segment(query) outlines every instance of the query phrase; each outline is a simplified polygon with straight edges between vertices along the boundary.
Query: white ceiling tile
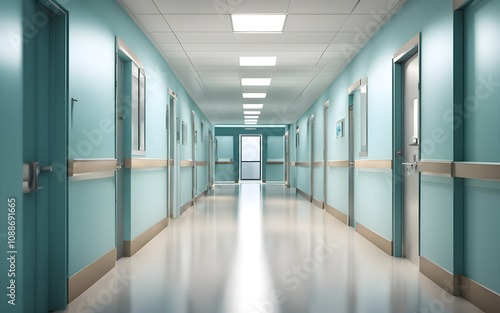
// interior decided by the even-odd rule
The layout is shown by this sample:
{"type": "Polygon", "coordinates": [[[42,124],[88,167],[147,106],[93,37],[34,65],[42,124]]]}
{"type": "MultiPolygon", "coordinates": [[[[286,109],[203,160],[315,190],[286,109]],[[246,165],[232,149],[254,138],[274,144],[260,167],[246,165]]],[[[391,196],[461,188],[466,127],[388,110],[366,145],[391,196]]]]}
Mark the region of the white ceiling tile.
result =
{"type": "Polygon", "coordinates": [[[317,64],[318,60],[317,58],[305,59],[306,58],[298,59],[291,59],[281,58],[277,60],[277,64],[276,68],[279,69],[286,68],[292,66],[308,66],[306,67],[314,66],[317,64]]]}
{"type": "Polygon", "coordinates": [[[354,43],[355,39],[356,38],[360,35],[359,34],[358,32],[337,32],[333,38],[332,41],[334,43],[350,43],[348,44],[354,43]]]}
{"type": "Polygon", "coordinates": [[[174,32],[231,32],[232,28],[229,16],[225,15],[217,16],[219,15],[164,15],[170,26],[174,32]]]}
{"type": "MultiPolygon", "coordinates": [[[[289,5],[289,0],[228,0],[227,1],[228,6],[231,13],[287,13],[289,5]]],[[[226,1],[224,0],[218,0],[221,1],[226,1]]]]}
{"type": "Polygon", "coordinates": [[[162,51],[183,51],[183,50],[182,46],[178,43],[161,43],[163,44],[158,44],[162,51]]]}
{"type": "Polygon", "coordinates": [[[229,58],[209,59],[206,58],[202,59],[196,59],[192,58],[191,60],[195,66],[211,65],[214,66],[235,66],[235,67],[239,66],[239,60],[236,58],[229,58]]]}
{"type": "Polygon", "coordinates": [[[231,51],[241,51],[243,54],[247,51],[277,51],[279,44],[227,44],[223,43],[219,44],[209,43],[187,43],[182,45],[186,51],[226,51],[224,52],[231,51]]]}
{"type": "Polygon", "coordinates": [[[397,1],[379,0],[361,0],[353,12],[353,14],[368,14],[385,15],[392,11],[396,6],[400,5],[400,2],[406,2],[406,0],[398,2],[397,1]]]}
{"type": "Polygon", "coordinates": [[[233,71],[237,73],[239,66],[224,65],[218,66],[220,65],[196,65],[196,70],[201,72],[218,71],[233,71]]]}
{"type": "Polygon", "coordinates": [[[160,15],[135,15],[141,24],[145,27],[147,31],[152,32],[170,32],[171,30],[164,18],[160,15]]]}
{"type": "Polygon", "coordinates": [[[322,32],[320,31],[329,32],[334,32],[339,30],[347,19],[348,15],[289,15],[285,24],[284,32],[292,31],[299,32],[322,32]]]}
{"type": "Polygon", "coordinates": [[[383,16],[379,15],[350,15],[342,27],[340,31],[345,32],[370,33],[373,28],[377,25],[383,20],[383,16]]]}
{"type": "Polygon", "coordinates": [[[289,13],[310,14],[318,13],[323,14],[350,14],[358,1],[359,0],[306,0],[308,1],[300,0],[291,0],[289,13]]]}
{"type": "Polygon", "coordinates": [[[335,35],[335,32],[285,32],[282,36],[281,43],[298,43],[302,44],[311,43],[329,43],[335,35]]]}
{"type": "Polygon", "coordinates": [[[322,56],[323,52],[321,51],[315,51],[299,52],[279,51],[277,52],[278,60],[282,58],[299,59],[303,58],[308,59],[318,59],[322,56]]]}
{"type": "Polygon", "coordinates": [[[319,43],[313,44],[302,44],[296,43],[294,44],[281,44],[279,47],[279,51],[292,51],[290,52],[296,51],[300,52],[305,51],[318,51],[322,52],[326,50],[327,49],[329,45],[328,43],[318,44],[319,43]]]}
{"type": "Polygon", "coordinates": [[[164,43],[177,43],[178,41],[173,32],[150,32],[151,35],[156,42],[157,43],[159,44],[164,43]]]}
{"type": "Polygon", "coordinates": [[[278,33],[234,33],[234,36],[235,42],[240,43],[279,43],[282,37],[282,34],[278,33]]]}
{"type": "Polygon", "coordinates": [[[161,13],[166,14],[228,14],[229,12],[227,5],[225,0],[217,0],[213,1],[201,0],[154,0],[159,9],[161,13]]]}
{"type": "Polygon", "coordinates": [[[345,49],[341,51],[334,51],[328,52],[328,51],[323,54],[322,58],[329,59],[333,59],[337,58],[342,59],[348,58],[351,54],[352,50],[350,49],[350,45],[349,47],[345,47],[345,49]]]}
{"type": "Polygon", "coordinates": [[[122,0],[117,2],[121,3],[119,2],[123,2],[130,10],[133,14],[160,14],[160,13],[156,6],[153,2],[152,0],[122,0]]]}
{"type": "Polygon", "coordinates": [[[176,32],[177,37],[181,43],[231,43],[235,42],[234,37],[232,32],[214,32],[210,33],[204,32],[176,32]]]}

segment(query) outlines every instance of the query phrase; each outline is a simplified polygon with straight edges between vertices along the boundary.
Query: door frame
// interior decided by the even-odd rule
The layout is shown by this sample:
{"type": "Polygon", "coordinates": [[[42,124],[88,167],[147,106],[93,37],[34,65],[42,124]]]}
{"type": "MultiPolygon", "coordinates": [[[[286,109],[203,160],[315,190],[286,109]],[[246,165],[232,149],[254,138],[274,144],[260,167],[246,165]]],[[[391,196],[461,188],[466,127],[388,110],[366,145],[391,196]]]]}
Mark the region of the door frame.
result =
{"type": "Polygon", "coordinates": [[[324,174],[323,191],[324,192],[323,197],[324,206],[326,209],[327,205],[327,184],[328,178],[327,180],[328,158],[328,110],[330,103],[328,100],[324,105],[324,132],[323,137],[324,141],[323,146],[323,176],[324,174]]]}
{"type": "Polygon", "coordinates": [[[308,131],[310,132],[310,197],[311,195],[310,200],[312,202],[314,198],[314,121],[315,117],[314,114],[308,119],[309,123],[309,127],[308,131]]]}
{"type": "Polygon", "coordinates": [[[286,187],[290,188],[290,130],[287,130],[284,137],[285,137],[285,185],[286,187]]]}
{"type": "Polygon", "coordinates": [[[207,177],[208,175],[207,190],[208,190],[212,189],[213,183],[212,177],[212,173],[213,147],[213,137],[212,133],[210,129],[208,129],[208,133],[207,144],[208,145],[207,150],[207,177]]]}
{"type": "MultiPolygon", "coordinates": [[[[403,257],[403,239],[404,227],[403,186],[404,176],[402,152],[403,150],[403,140],[402,131],[404,126],[403,124],[404,86],[403,82],[404,78],[404,63],[418,52],[419,71],[419,87],[421,84],[421,34],[419,33],[403,46],[394,54],[393,61],[393,162],[394,166],[393,175],[393,229],[394,251],[394,257],[403,257]]],[[[421,98],[421,89],[419,88],[419,102],[421,98]]],[[[421,148],[419,151],[419,160],[421,157],[421,148]]],[[[420,201],[419,203],[419,219],[420,217],[420,201]]],[[[420,237],[420,223],[419,221],[419,239],[420,237]]],[[[419,240],[419,255],[420,253],[420,238],[419,240]]],[[[419,108],[421,111],[421,104],[419,108]]],[[[419,130],[421,133],[421,126],[419,130]]]]}
{"type": "Polygon", "coordinates": [[[197,194],[197,166],[196,162],[197,154],[196,156],[197,142],[197,134],[195,122],[196,118],[195,117],[195,112],[196,111],[192,110],[192,116],[191,120],[192,126],[192,159],[193,163],[192,172],[192,198],[193,202],[196,198],[197,194]]]}
{"type": "Polygon", "coordinates": [[[177,201],[178,197],[177,190],[177,182],[179,161],[177,156],[178,152],[178,132],[178,120],[176,110],[177,95],[173,91],[169,89],[168,108],[168,130],[169,134],[168,141],[168,149],[167,186],[167,209],[169,218],[174,218],[176,214],[177,201]]]}
{"type": "Polygon", "coordinates": [[[262,183],[263,176],[262,178],[263,166],[263,158],[262,160],[263,154],[263,138],[262,134],[240,134],[239,137],[239,180],[241,183],[242,179],[242,137],[260,137],[260,177],[259,179],[255,179],[245,180],[246,181],[261,181],[262,183]]]}
{"type": "Polygon", "coordinates": [[[354,113],[353,96],[349,94],[348,117],[348,147],[348,220],[347,225],[356,228],[355,218],[354,197],[354,176],[355,153],[354,132],[354,113]]]}

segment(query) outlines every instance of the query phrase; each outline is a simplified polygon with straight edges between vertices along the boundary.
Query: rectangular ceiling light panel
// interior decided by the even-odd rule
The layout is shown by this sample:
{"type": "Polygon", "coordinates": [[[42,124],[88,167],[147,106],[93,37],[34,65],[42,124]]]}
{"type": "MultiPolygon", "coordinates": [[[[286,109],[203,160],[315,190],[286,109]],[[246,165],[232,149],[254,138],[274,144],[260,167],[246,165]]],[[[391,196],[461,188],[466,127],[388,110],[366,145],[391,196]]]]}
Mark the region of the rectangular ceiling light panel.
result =
{"type": "Polygon", "coordinates": [[[243,98],[260,98],[258,99],[266,98],[266,93],[243,93],[243,98]]]}
{"type": "Polygon", "coordinates": [[[286,16],[285,14],[232,14],[231,16],[233,28],[233,32],[282,32],[285,24],[286,16]]]}
{"type": "Polygon", "coordinates": [[[242,86],[270,86],[271,82],[271,78],[242,78],[241,81],[242,86]]]}
{"type": "Polygon", "coordinates": [[[277,61],[277,57],[240,57],[240,66],[276,66],[277,61]]]}
{"type": "Polygon", "coordinates": [[[260,115],[261,113],[261,111],[244,111],[244,115],[260,115]]]}
{"type": "Polygon", "coordinates": [[[246,109],[259,109],[259,110],[263,108],[263,104],[243,104],[243,108],[246,109]]]}

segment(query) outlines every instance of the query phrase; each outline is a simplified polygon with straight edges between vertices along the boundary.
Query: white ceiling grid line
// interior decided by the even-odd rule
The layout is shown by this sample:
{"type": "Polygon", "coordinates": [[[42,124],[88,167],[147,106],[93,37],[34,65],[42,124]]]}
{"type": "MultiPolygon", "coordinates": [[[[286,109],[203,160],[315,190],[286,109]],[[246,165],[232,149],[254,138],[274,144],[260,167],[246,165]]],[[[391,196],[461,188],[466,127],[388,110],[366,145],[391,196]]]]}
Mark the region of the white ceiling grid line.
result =
{"type": "Polygon", "coordinates": [[[366,31],[378,23],[376,30],[407,1],[397,2],[385,0],[190,0],[116,0],[139,26],[158,49],[193,99],[211,122],[215,124],[244,124],[243,103],[264,103],[258,123],[293,123],[307,110],[349,63],[359,50],[375,32],[366,31]],[[231,17],[232,13],[237,14],[287,14],[284,29],[282,33],[233,33],[231,17]],[[239,56],[277,56],[277,64],[273,67],[240,67],[239,56]],[[271,85],[267,87],[251,87],[241,86],[241,78],[271,78],[271,85]],[[242,92],[267,92],[266,99],[242,99],[242,92]]]}

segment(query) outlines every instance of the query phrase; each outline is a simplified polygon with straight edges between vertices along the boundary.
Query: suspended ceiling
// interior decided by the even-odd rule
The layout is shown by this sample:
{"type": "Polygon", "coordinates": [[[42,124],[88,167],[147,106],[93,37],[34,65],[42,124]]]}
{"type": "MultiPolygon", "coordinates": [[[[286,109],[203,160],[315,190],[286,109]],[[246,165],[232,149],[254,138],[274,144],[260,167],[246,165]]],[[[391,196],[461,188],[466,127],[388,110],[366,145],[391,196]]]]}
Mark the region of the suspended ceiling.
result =
{"type": "Polygon", "coordinates": [[[340,73],[365,43],[407,0],[117,0],[163,55],[188,92],[210,121],[215,124],[244,124],[243,103],[265,104],[257,124],[286,124],[295,122],[313,103],[340,73]],[[284,30],[280,33],[233,33],[231,14],[275,13],[287,14],[284,30]],[[239,56],[277,56],[277,65],[273,67],[240,67],[239,56]],[[264,78],[272,78],[270,87],[241,87],[241,78],[264,78]],[[242,92],[265,92],[268,96],[264,99],[242,99],[242,92]]]}

